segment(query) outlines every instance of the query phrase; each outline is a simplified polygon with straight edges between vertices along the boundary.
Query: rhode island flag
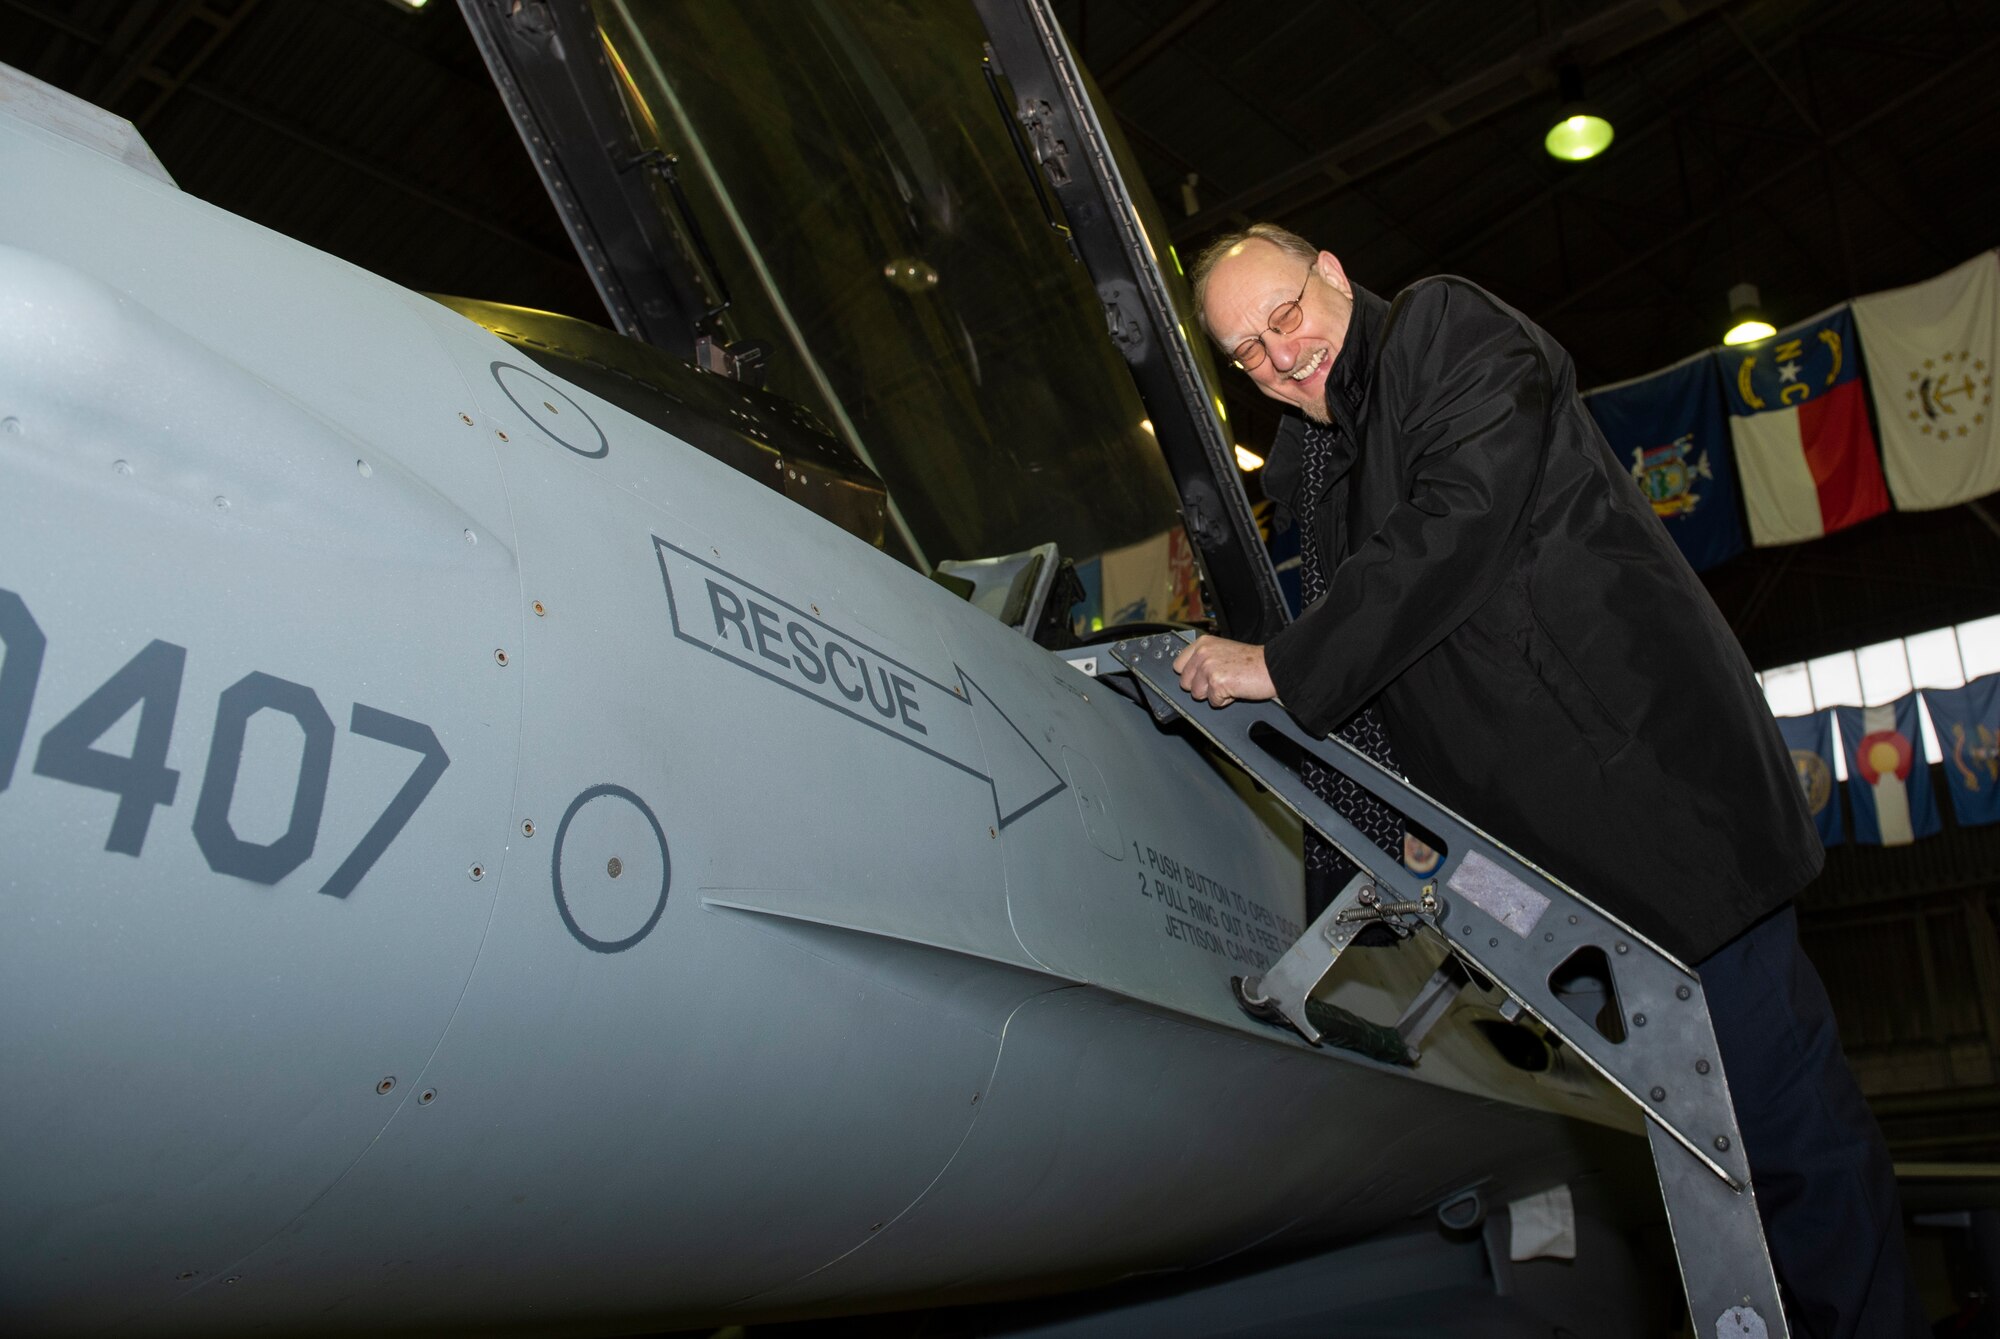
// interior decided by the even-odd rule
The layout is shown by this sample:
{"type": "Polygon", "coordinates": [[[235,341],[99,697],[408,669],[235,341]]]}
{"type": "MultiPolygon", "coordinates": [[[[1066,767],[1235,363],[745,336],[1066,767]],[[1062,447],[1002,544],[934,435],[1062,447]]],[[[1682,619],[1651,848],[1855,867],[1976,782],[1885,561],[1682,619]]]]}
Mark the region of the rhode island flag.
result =
{"type": "Polygon", "coordinates": [[[1737,513],[1736,484],[1724,402],[1716,368],[1708,355],[1700,355],[1650,376],[1596,390],[1582,398],[1619,461],[1625,465],[1689,563],[1696,571],[1711,567],[1742,551],[1744,540],[1737,513]]]}
{"type": "Polygon", "coordinates": [[[1731,430],[1753,544],[1760,546],[1790,543],[1829,534],[1886,511],[1889,504],[1868,412],[1851,307],[1844,305],[1755,343],[1720,349],[1714,355],[1729,404],[1731,430]]]}
{"type": "Polygon", "coordinates": [[[1846,756],[1848,793],[1853,814],[1853,839],[1858,843],[1890,846],[1906,844],[1940,830],[1941,822],[1923,753],[1917,698],[1914,692],[1889,704],[1873,707],[1834,707],[1846,756]]]}

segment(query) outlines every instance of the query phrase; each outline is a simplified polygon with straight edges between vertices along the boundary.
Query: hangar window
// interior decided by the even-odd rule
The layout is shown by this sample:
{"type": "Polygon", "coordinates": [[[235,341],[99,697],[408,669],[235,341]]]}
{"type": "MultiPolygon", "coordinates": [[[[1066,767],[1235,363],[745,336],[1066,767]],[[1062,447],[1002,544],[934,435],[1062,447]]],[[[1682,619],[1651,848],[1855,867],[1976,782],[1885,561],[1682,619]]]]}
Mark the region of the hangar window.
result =
{"type": "MultiPolygon", "coordinates": [[[[1973,678],[2000,672],[2000,614],[1765,671],[1757,674],[1774,716],[1797,716],[1834,706],[1874,706],[1891,702],[1918,688],[1958,688],[1973,678]]],[[[1927,707],[1918,699],[1926,762],[1939,763],[1943,755],[1927,707]]],[[[1837,780],[1846,780],[1845,749],[1839,749],[1834,757],[1837,780]]]]}

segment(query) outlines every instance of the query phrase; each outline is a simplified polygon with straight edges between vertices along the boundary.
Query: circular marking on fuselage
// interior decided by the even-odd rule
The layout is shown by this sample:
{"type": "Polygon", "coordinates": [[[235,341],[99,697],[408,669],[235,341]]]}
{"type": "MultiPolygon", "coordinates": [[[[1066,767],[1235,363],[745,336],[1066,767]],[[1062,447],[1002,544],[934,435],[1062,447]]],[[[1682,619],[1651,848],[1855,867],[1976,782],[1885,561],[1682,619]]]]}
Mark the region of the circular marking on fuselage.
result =
{"type": "Polygon", "coordinates": [[[664,831],[651,809],[632,790],[613,784],[600,784],[585,790],[572,801],[562,818],[554,839],[551,870],[554,897],[565,926],[580,943],[598,953],[617,953],[636,945],[650,933],[664,912],[670,884],[670,857],[664,831]],[[614,862],[619,873],[609,873],[614,862]]]}
{"type": "Polygon", "coordinates": [[[514,364],[496,360],[490,366],[492,376],[513,405],[548,437],[568,450],[587,458],[598,459],[608,455],[608,440],[602,430],[582,407],[551,382],[514,364]]]}

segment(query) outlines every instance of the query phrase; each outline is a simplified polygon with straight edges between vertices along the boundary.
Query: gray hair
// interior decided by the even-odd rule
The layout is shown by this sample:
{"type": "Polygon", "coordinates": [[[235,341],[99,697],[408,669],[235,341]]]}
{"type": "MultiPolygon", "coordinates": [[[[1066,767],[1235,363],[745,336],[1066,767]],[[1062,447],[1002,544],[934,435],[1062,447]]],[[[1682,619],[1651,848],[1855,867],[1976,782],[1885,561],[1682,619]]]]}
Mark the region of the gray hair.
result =
{"type": "Polygon", "coordinates": [[[1212,241],[1198,254],[1188,275],[1192,290],[1197,317],[1206,329],[1205,303],[1207,286],[1214,270],[1220,262],[1250,240],[1261,240],[1307,264],[1316,261],[1320,249],[1301,236],[1274,223],[1259,222],[1239,231],[1228,233],[1212,241]]]}

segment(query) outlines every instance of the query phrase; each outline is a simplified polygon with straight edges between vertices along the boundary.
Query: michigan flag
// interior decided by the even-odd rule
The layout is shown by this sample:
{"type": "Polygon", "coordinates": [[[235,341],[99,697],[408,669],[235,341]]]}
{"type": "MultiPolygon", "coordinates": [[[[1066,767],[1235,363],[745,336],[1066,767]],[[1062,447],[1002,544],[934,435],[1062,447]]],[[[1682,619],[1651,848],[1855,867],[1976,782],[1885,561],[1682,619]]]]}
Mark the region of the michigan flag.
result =
{"type": "Polygon", "coordinates": [[[1869,423],[1852,311],[1844,305],[1752,344],[1720,349],[1715,354],[1729,405],[1731,429],[1753,544],[1760,546],[1789,543],[1829,534],[1888,510],[1888,499],[1869,423]]]}
{"type": "Polygon", "coordinates": [[[1709,568],[1742,551],[1744,542],[1737,512],[1735,476],[1721,390],[1712,362],[1704,354],[1650,376],[1590,392],[1583,399],[1618,459],[1627,465],[1636,483],[1694,570],[1709,568]]]}
{"type": "Polygon", "coordinates": [[[2000,489],[2000,433],[1996,433],[1993,410],[1993,371],[2000,354],[2000,264],[1991,250],[1925,283],[1855,299],[1853,307],[1868,353],[1871,385],[1889,482],[1899,510],[1933,509],[1977,498],[2000,489]]]}
{"type": "Polygon", "coordinates": [[[1944,757],[1944,770],[1956,817],[1963,827],[2000,822],[2000,675],[1987,675],[1957,689],[1927,689],[1923,691],[1944,757]]]}
{"type": "Polygon", "coordinates": [[[1922,749],[1917,699],[1914,691],[1892,703],[1874,707],[1834,707],[1846,755],[1848,795],[1853,816],[1853,841],[1866,844],[1901,845],[1939,831],[1941,823],[1922,749]]]}
{"type": "Polygon", "coordinates": [[[1823,844],[1830,847],[1845,841],[1840,806],[1835,790],[1834,751],[1832,716],[1829,708],[1806,716],[1777,718],[1777,725],[1791,755],[1806,802],[1823,844]]]}

